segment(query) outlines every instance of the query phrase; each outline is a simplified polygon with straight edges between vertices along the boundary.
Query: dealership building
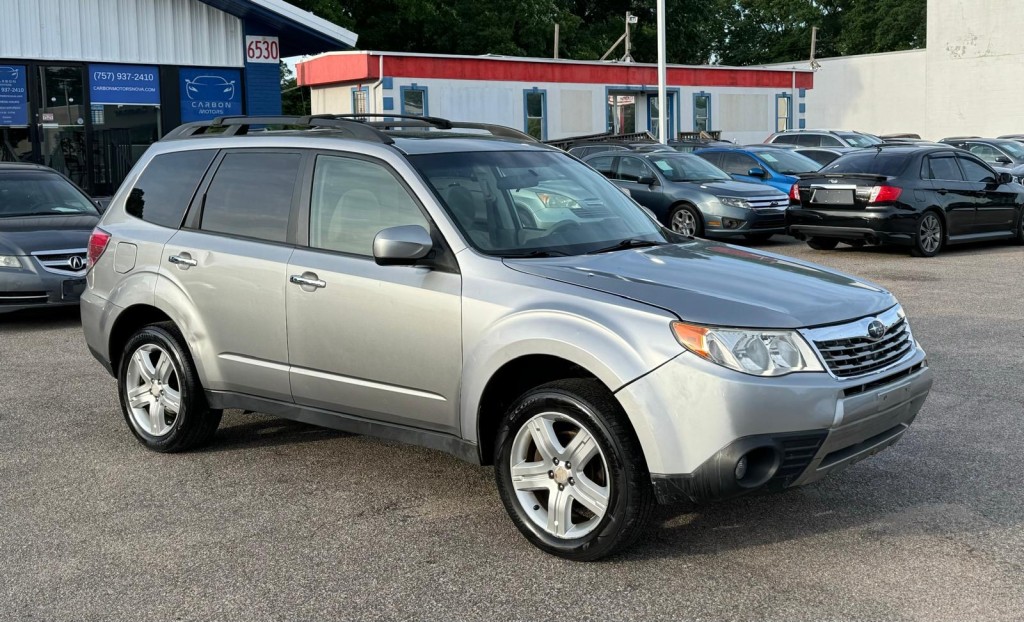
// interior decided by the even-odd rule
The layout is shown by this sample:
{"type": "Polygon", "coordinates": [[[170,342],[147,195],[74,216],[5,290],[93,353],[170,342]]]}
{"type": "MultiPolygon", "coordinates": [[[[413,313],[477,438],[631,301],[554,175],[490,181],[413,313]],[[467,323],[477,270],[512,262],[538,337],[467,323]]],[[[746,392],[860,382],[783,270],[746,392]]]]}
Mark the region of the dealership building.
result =
{"type": "MultiPolygon", "coordinates": [[[[310,87],[313,114],[351,113],[432,115],[457,120],[495,123],[521,129],[545,141],[606,132],[625,134],[646,131],[658,135],[657,67],[649,64],[492,56],[462,56],[343,50],[319,55],[297,64],[296,74],[299,84],[310,87]]],[[[813,86],[813,73],[807,69],[748,68],[669,65],[667,72],[667,119],[670,136],[701,130],[720,130],[723,138],[745,143],[762,141],[774,131],[805,126],[806,99],[813,86]]]]}
{"type": "Polygon", "coordinates": [[[54,167],[96,196],[111,194],[146,148],[180,123],[236,114],[280,114],[281,106],[279,58],[353,48],[356,35],[281,0],[5,0],[0,26],[0,161],[34,161],[54,167]]]}

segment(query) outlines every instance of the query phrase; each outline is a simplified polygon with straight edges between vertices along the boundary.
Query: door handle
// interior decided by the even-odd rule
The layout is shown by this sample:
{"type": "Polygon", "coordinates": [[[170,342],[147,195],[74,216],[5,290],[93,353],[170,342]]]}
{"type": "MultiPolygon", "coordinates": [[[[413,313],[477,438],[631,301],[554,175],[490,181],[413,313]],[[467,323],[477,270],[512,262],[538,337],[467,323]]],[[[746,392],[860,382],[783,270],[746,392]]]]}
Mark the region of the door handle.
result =
{"type": "Polygon", "coordinates": [[[183,269],[187,269],[189,267],[194,267],[198,265],[197,260],[193,259],[186,253],[179,255],[173,255],[168,257],[168,261],[173,264],[177,265],[183,269]]]}
{"type": "Polygon", "coordinates": [[[301,275],[291,275],[289,279],[291,283],[306,287],[318,288],[322,288],[326,287],[327,283],[319,278],[313,273],[305,273],[301,275]]]}

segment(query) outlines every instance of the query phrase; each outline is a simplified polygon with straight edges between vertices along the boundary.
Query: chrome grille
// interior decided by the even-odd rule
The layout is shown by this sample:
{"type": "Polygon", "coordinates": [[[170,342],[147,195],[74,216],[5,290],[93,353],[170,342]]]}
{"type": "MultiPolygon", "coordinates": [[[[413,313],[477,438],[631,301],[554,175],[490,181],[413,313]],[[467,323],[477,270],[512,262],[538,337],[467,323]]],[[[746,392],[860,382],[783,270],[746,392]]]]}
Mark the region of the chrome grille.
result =
{"type": "Polygon", "coordinates": [[[785,210],[789,204],[789,197],[782,195],[772,195],[747,198],[744,199],[755,209],[770,209],[785,210]]]}
{"type": "Polygon", "coordinates": [[[87,249],[68,249],[48,251],[39,251],[32,254],[44,270],[58,275],[78,277],[83,276],[86,272],[87,249]],[[81,266],[76,269],[75,265],[81,266]]]}
{"type": "Polygon", "coordinates": [[[846,325],[808,331],[824,362],[835,376],[842,378],[858,377],[888,368],[913,351],[914,345],[912,334],[901,308],[896,307],[876,317],[869,317],[846,325]],[[877,318],[885,327],[884,333],[876,340],[868,336],[868,325],[877,318]]]}

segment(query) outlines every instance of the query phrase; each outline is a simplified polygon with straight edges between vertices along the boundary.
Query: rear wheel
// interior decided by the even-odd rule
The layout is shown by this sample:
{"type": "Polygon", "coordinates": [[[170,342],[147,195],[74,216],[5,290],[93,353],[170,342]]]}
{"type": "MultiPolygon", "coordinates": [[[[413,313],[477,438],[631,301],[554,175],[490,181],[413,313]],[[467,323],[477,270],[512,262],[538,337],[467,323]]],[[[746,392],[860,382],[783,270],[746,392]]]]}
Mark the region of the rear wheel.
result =
{"type": "Polygon", "coordinates": [[[138,440],[148,448],[160,452],[174,452],[188,450],[210,441],[220,423],[222,411],[209,408],[190,355],[181,334],[173,324],[164,323],[143,327],[128,340],[122,357],[118,378],[120,400],[124,416],[131,430],[138,440]]]}
{"type": "Polygon", "coordinates": [[[654,503],[654,497],[645,461],[636,436],[614,397],[598,381],[575,379],[550,383],[527,392],[510,409],[498,434],[495,459],[495,478],[502,500],[515,525],[532,544],[553,555],[576,561],[596,560],[630,544],[646,529],[654,503]]]}
{"type": "Polygon", "coordinates": [[[704,225],[700,214],[695,207],[688,205],[680,205],[671,210],[669,217],[669,223],[671,230],[677,233],[688,236],[701,237],[704,233],[704,225]]]}
{"type": "Polygon", "coordinates": [[[809,247],[816,250],[832,250],[836,248],[839,242],[839,239],[816,237],[811,237],[806,241],[809,247]]]}
{"type": "Polygon", "coordinates": [[[927,211],[918,219],[911,251],[912,255],[919,257],[932,257],[938,254],[942,246],[944,238],[944,228],[940,218],[935,212],[927,211]]]}

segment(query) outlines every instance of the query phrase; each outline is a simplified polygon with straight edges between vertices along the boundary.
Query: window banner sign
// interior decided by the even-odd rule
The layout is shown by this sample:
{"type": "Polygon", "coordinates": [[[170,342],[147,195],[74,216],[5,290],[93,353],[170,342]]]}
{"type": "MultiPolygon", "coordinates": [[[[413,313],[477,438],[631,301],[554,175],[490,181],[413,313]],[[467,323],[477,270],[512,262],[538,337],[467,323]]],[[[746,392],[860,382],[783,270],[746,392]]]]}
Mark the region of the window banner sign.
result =
{"type": "Polygon", "coordinates": [[[193,68],[184,68],[179,71],[181,100],[181,119],[182,123],[206,120],[221,116],[242,115],[242,95],[240,70],[229,69],[193,68]]]}
{"type": "Polygon", "coordinates": [[[157,67],[151,66],[100,64],[90,64],[89,69],[90,98],[93,105],[160,105],[159,74],[157,67]]]}
{"type": "Polygon", "coordinates": [[[28,106],[26,80],[26,67],[17,65],[11,66],[0,65],[0,126],[28,126],[28,106]]]}

